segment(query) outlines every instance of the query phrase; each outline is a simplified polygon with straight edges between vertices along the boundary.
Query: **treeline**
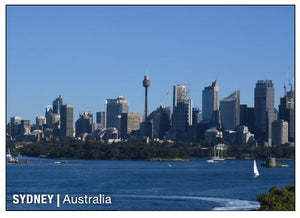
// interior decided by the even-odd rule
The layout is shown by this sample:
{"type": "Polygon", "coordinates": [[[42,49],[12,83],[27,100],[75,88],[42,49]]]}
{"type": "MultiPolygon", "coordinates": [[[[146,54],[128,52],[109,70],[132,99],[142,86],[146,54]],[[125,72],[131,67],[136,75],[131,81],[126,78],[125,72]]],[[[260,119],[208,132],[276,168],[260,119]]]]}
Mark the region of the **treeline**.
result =
{"type": "Polygon", "coordinates": [[[49,158],[83,159],[91,159],[114,160],[144,160],[156,158],[173,159],[177,158],[186,159],[195,156],[209,156],[208,150],[201,150],[194,146],[186,144],[153,143],[149,144],[139,143],[120,143],[106,144],[94,141],[87,141],[85,142],[73,140],[65,140],[61,141],[33,143],[29,145],[26,145],[19,149],[19,153],[24,156],[39,157],[40,155],[44,155],[49,158]]]}
{"type": "MultiPolygon", "coordinates": [[[[178,158],[185,159],[201,157],[209,157],[213,156],[213,146],[204,147],[200,144],[194,143],[179,142],[173,143],[164,142],[164,143],[153,142],[149,144],[138,142],[124,142],[109,144],[105,144],[98,141],[85,141],[85,142],[73,139],[63,138],[59,141],[35,142],[30,144],[26,144],[22,147],[16,150],[14,147],[13,143],[8,143],[15,154],[19,154],[25,156],[37,157],[44,155],[49,158],[83,159],[123,160],[145,160],[158,158],[169,159],[174,159],[178,158]]],[[[293,159],[295,156],[294,148],[284,147],[258,147],[258,148],[246,146],[228,146],[228,149],[224,153],[224,157],[247,158],[252,158],[263,159],[270,156],[281,158],[286,158],[293,159]]]]}
{"type": "Polygon", "coordinates": [[[294,147],[276,146],[268,147],[264,147],[258,146],[260,147],[248,146],[229,146],[226,152],[227,157],[236,157],[237,159],[252,158],[261,159],[265,159],[270,156],[278,158],[295,159],[295,149],[294,147]]]}

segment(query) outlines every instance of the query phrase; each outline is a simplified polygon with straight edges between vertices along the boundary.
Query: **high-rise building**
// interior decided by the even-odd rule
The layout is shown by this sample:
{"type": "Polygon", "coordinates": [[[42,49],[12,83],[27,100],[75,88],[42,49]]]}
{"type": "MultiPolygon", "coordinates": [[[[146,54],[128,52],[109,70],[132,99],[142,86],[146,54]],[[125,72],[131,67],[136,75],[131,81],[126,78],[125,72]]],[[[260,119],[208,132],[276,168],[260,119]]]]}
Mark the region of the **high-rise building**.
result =
{"type": "Polygon", "coordinates": [[[60,94],[59,97],[54,100],[52,104],[53,106],[53,113],[60,113],[61,107],[63,104],[63,100],[60,94]]]}
{"type": "Polygon", "coordinates": [[[140,124],[142,121],[142,114],[138,113],[122,113],[121,116],[121,130],[120,134],[122,139],[128,138],[128,135],[134,130],[139,130],[140,128],[140,124]]]}
{"type": "Polygon", "coordinates": [[[50,113],[48,116],[47,121],[47,126],[50,128],[54,128],[60,126],[60,120],[61,114],[54,113],[50,113]]]}
{"type": "Polygon", "coordinates": [[[185,100],[178,102],[177,101],[177,106],[174,107],[172,117],[172,130],[177,131],[183,132],[187,133],[189,126],[193,125],[192,124],[192,100],[190,99],[185,99],[185,100]]]}
{"type": "Polygon", "coordinates": [[[61,127],[60,130],[61,136],[68,137],[73,137],[73,106],[71,105],[61,105],[60,108],[61,127]]]}
{"type": "Polygon", "coordinates": [[[29,135],[30,133],[31,128],[30,127],[30,120],[21,120],[21,135],[29,135]]]}
{"type": "Polygon", "coordinates": [[[76,133],[76,137],[80,137],[85,133],[92,133],[93,119],[93,114],[89,112],[84,112],[79,114],[79,118],[76,122],[75,125],[76,133]]]}
{"type": "Polygon", "coordinates": [[[199,108],[195,107],[193,107],[192,112],[192,122],[193,122],[192,124],[194,125],[201,122],[202,118],[202,112],[199,108]]]}
{"type": "Polygon", "coordinates": [[[10,122],[11,124],[11,135],[14,139],[17,136],[21,134],[21,119],[22,121],[21,117],[13,116],[15,117],[12,117],[10,122]]]}
{"type": "Polygon", "coordinates": [[[240,104],[240,125],[245,126],[249,126],[247,125],[248,123],[248,117],[247,108],[248,108],[246,104],[240,104]]]}
{"type": "Polygon", "coordinates": [[[216,123],[218,119],[218,117],[215,117],[219,114],[215,111],[219,111],[219,86],[217,82],[218,81],[214,81],[211,86],[205,87],[203,91],[202,92],[202,112],[203,120],[206,120],[211,121],[214,123],[216,123]]]}
{"type": "Polygon", "coordinates": [[[50,118],[50,114],[53,113],[53,107],[51,106],[47,106],[45,112],[46,122],[48,125],[49,128],[50,118]]]}
{"type": "Polygon", "coordinates": [[[128,113],[128,101],[122,96],[120,96],[116,99],[106,99],[105,102],[105,113],[106,119],[105,117],[106,124],[105,126],[106,128],[113,127],[117,128],[119,136],[120,134],[121,114],[124,113],[128,113]]]}
{"type": "Polygon", "coordinates": [[[176,138],[180,138],[182,139],[186,138],[189,130],[189,128],[192,124],[192,103],[191,99],[188,99],[188,91],[185,85],[175,85],[173,88],[173,104],[172,125],[172,131],[176,134],[176,138]]]}
{"type": "Polygon", "coordinates": [[[44,125],[46,124],[46,117],[42,116],[37,116],[36,119],[36,129],[38,129],[42,130],[44,125]]]}
{"type": "Polygon", "coordinates": [[[284,144],[288,142],[288,122],[287,122],[283,120],[277,120],[272,123],[272,133],[273,131],[272,138],[272,145],[279,145],[284,144]]]}
{"type": "Polygon", "coordinates": [[[248,123],[247,124],[249,125],[247,125],[250,132],[254,132],[255,127],[254,126],[254,119],[255,121],[254,116],[254,107],[248,107],[247,110],[248,123]]]}
{"type": "Polygon", "coordinates": [[[241,104],[240,107],[240,125],[243,126],[247,126],[250,132],[254,132],[254,108],[252,107],[247,107],[247,105],[245,104],[241,104]]]}
{"type": "Polygon", "coordinates": [[[227,97],[220,101],[220,107],[222,124],[222,128],[225,130],[235,130],[238,125],[240,125],[240,91],[238,90],[234,92],[227,97]]]}
{"type": "Polygon", "coordinates": [[[173,111],[176,106],[177,106],[178,102],[181,102],[185,100],[187,96],[187,89],[185,85],[175,85],[173,88],[173,111]]]}
{"type": "Polygon", "coordinates": [[[273,85],[272,80],[258,80],[254,91],[254,118],[255,136],[258,140],[263,141],[269,141],[272,137],[272,122],[273,122],[275,118],[274,107],[274,89],[273,85]]]}
{"type": "Polygon", "coordinates": [[[60,136],[60,113],[53,113],[53,109],[52,106],[47,106],[45,113],[47,128],[51,128],[53,131],[53,136],[60,136]]]}
{"type": "Polygon", "coordinates": [[[106,124],[105,119],[105,112],[96,112],[96,122],[97,124],[101,124],[102,127],[105,128],[105,122],[106,124]]]}
{"type": "Polygon", "coordinates": [[[290,142],[294,142],[295,136],[295,98],[294,91],[291,89],[289,92],[285,93],[285,96],[281,98],[280,97],[279,114],[278,119],[284,120],[288,122],[288,130],[289,140],[290,142]]]}
{"type": "Polygon", "coordinates": [[[171,126],[171,108],[169,107],[161,106],[154,111],[148,116],[148,120],[153,122],[153,137],[156,138],[163,139],[167,131],[170,130],[171,126]]]}

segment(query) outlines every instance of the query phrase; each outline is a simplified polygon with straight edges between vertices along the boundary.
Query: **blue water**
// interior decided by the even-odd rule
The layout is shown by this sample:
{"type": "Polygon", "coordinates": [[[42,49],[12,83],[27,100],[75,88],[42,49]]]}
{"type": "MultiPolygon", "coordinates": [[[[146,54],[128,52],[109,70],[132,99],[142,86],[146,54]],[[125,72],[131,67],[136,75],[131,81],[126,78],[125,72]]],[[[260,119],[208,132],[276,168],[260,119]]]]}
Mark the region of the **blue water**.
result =
{"type": "Polygon", "coordinates": [[[193,159],[188,162],[174,162],[170,163],[164,162],[132,161],[110,161],[70,160],[64,164],[53,163],[60,160],[20,157],[21,164],[7,164],[6,182],[7,194],[6,206],[7,210],[123,210],[151,210],[165,210],[169,211],[188,210],[198,211],[209,210],[252,210],[260,207],[255,195],[270,191],[271,186],[283,187],[287,185],[294,185],[294,161],[285,161],[289,168],[264,168],[259,165],[265,160],[257,160],[260,176],[253,179],[253,160],[227,160],[216,163],[207,163],[205,159],[193,159]],[[71,196],[97,196],[102,195],[111,197],[111,204],[61,204],[57,208],[56,194],[60,194],[61,198],[67,194],[71,196]],[[54,194],[53,204],[13,204],[13,194],[54,194]],[[27,159],[29,163],[22,162],[27,159]]]}

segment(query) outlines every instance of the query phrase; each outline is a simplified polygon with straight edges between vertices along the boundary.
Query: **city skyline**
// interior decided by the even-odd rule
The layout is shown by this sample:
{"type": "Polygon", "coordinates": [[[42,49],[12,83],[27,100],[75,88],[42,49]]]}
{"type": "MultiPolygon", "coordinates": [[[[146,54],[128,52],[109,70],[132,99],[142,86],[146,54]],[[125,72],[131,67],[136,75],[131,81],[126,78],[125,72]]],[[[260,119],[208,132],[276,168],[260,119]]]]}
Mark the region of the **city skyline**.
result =
{"type": "Polygon", "coordinates": [[[92,111],[95,119],[96,112],[104,111],[105,100],[123,95],[129,103],[129,111],[144,114],[144,89],[142,85],[143,75],[150,74],[151,84],[148,91],[148,112],[150,113],[158,108],[160,104],[172,106],[172,91],[174,84],[190,85],[190,97],[193,101],[193,106],[202,109],[202,90],[217,78],[220,89],[220,100],[236,90],[240,90],[240,103],[254,107],[254,88],[257,80],[268,79],[273,81],[275,92],[275,108],[278,109],[280,98],[284,96],[283,83],[293,82],[294,72],[294,8],[290,6],[7,6],[7,121],[14,116],[19,116],[34,123],[36,116],[44,116],[46,107],[61,94],[66,104],[74,105],[74,119],[76,120],[80,111],[92,111]]]}

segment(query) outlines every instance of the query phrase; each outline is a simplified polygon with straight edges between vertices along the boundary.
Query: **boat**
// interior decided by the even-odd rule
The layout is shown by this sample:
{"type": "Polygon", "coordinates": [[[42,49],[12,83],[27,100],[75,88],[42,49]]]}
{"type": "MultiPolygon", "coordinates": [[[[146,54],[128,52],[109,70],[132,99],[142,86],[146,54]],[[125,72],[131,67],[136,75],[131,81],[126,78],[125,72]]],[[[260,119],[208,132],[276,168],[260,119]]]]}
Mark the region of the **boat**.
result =
{"type": "Polygon", "coordinates": [[[14,157],[13,156],[9,154],[10,155],[5,156],[7,157],[7,163],[19,163],[19,162],[18,158],[14,157]]]}
{"type": "Polygon", "coordinates": [[[70,162],[67,161],[54,161],[54,164],[66,164],[70,162]]]}
{"type": "Polygon", "coordinates": [[[10,163],[19,163],[19,162],[18,158],[14,157],[13,157],[7,162],[10,163]]]}
{"type": "Polygon", "coordinates": [[[10,150],[11,149],[8,149],[8,153],[6,155],[6,159],[7,163],[19,163],[19,162],[18,158],[12,156],[10,150]]]}
{"type": "Polygon", "coordinates": [[[210,163],[214,163],[215,161],[212,159],[207,160],[206,162],[210,163]]]}
{"type": "Polygon", "coordinates": [[[253,168],[254,172],[253,176],[256,177],[258,177],[260,175],[256,164],[256,160],[254,160],[254,163],[253,168]]]}

